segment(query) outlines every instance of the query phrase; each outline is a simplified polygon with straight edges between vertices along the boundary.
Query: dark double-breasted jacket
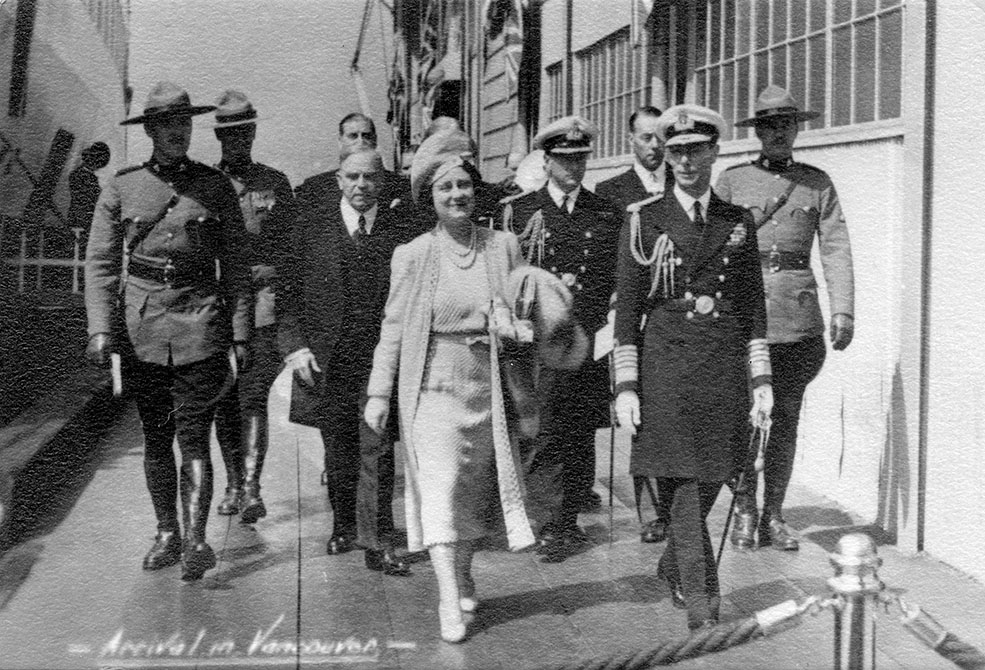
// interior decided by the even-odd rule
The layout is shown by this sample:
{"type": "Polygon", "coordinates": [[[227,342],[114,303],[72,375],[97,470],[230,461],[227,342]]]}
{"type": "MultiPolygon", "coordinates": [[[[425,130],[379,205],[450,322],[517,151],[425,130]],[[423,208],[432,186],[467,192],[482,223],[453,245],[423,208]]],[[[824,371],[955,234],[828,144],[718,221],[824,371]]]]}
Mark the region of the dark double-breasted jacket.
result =
{"type": "Polygon", "coordinates": [[[830,314],[842,313],[854,317],[854,284],[852,255],[847,227],[835,188],[827,174],[816,167],[791,161],[776,164],[761,158],[751,162],[732,167],[722,173],[715,188],[722,199],[752,210],[759,226],[758,238],[769,317],[768,342],[794,342],[823,335],[824,325],[818,299],[817,284],[810,262],[814,239],[818,239],[819,255],[827,286],[830,314]]]}
{"type": "Polygon", "coordinates": [[[85,294],[89,334],[119,332],[119,310],[124,311],[125,330],[138,360],[163,365],[192,363],[227,350],[233,341],[247,341],[253,325],[247,236],[236,194],[228,179],[220,172],[200,163],[188,160],[164,169],[151,162],[119,171],[102,192],[96,206],[87,250],[85,294]],[[129,259],[124,273],[124,255],[129,259]]]}
{"type": "Polygon", "coordinates": [[[635,389],[641,398],[641,423],[633,445],[630,470],[635,475],[666,477],[692,477],[707,481],[727,481],[735,471],[745,450],[749,405],[747,373],[749,342],[765,338],[766,314],[755,229],[750,212],[711,195],[703,231],[692,221],[672,192],[640,208],[637,219],[630,215],[623,226],[619,244],[615,330],[616,392],[635,389]]]}
{"type": "Polygon", "coordinates": [[[259,328],[272,325],[275,321],[275,302],[276,268],[279,263],[278,256],[290,249],[290,235],[293,222],[293,191],[288,178],[281,172],[257,162],[251,162],[244,165],[230,165],[221,163],[217,166],[231,181],[237,193],[249,240],[251,276],[255,299],[255,326],[259,328]]]}
{"type": "MultiPolygon", "coordinates": [[[[292,235],[292,251],[283,257],[277,302],[278,346],[284,356],[305,347],[310,348],[322,370],[344,368],[352,362],[352,374],[368,376],[389,290],[391,256],[395,248],[416,236],[415,217],[401,206],[380,201],[369,239],[359,248],[345,226],[340,207],[341,194],[337,186],[334,173],[325,173],[309,178],[295,190],[295,219],[292,235]],[[368,352],[369,360],[361,362],[346,360],[354,344],[343,340],[354,335],[365,339],[360,350],[368,352]],[[357,265],[360,271],[359,302],[350,288],[348,273],[357,265]]],[[[316,394],[324,401],[335,393],[333,376],[325,375],[316,394]]],[[[301,413],[307,411],[291,407],[297,422],[309,423],[310,419],[302,420],[301,413]]]]}
{"type": "MultiPolygon", "coordinates": [[[[591,338],[605,324],[614,287],[616,259],[620,215],[611,203],[584,188],[580,190],[571,213],[564,212],[554,203],[546,186],[509,202],[512,212],[506,227],[519,236],[522,254],[529,262],[553,273],[569,288],[573,297],[573,316],[591,338]]],[[[595,426],[608,424],[609,380],[605,359],[597,362],[589,360],[582,365],[588,380],[587,388],[576,390],[584,399],[584,406],[595,426]]]]}

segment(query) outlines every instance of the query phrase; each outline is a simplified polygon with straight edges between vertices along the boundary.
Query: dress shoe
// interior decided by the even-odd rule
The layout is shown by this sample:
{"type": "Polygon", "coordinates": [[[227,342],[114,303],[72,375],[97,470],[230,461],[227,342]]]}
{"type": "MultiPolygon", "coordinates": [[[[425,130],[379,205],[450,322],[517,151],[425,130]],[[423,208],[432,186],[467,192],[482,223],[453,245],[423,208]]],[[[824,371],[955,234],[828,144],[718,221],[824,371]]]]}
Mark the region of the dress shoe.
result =
{"type": "Polygon", "coordinates": [[[381,572],[389,576],[409,576],[411,573],[410,567],[397,556],[389,549],[380,550],[368,549],[365,552],[365,565],[369,570],[381,572]]]}
{"type": "Polygon", "coordinates": [[[457,603],[453,603],[450,607],[440,604],[438,610],[441,634],[441,638],[446,642],[453,643],[457,643],[463,641],[466,635],[466,626],[462,611],[459,607],[457,603]]]}
{"type": "Polygon", "coordinates": [[[460,599],[459,604],[462,611],[470,614],[475,612],[478,608],[479,602],[475,594],[475,586],[473,578],[470,575],[461,579],[459,585],[460,599]]]}
{"type": "Polygon", "coordinates": [[[759,531],[759,542],[760,546],[773,546],[775,549],[783,551],[799,551],[799,542],[794,533],[786,523],[781,518],[773,518],[768,520],[765,519],[760,522],[759,531]]]}
{"type": "Polygon", "coordinates": [[[159,531],[151,548],[143,559],[143,570],[157,570],[177,564],[181,559],[181,541],[177,532],[167,531],[159,531]]]}
{"type": "Polygon", "coordinates": [[[235,487],[227,487],[224,496],[217,506],[217,511],[218,515],[231,516],[240,512],[240,502],[242,495],[242,489],[235,487]]]}
{"type": "Polygon", "coordinates": [[[538,552],[543,556],[542,563],[562,563],[568,558],[580,552],[586,547],[594,543],[591,538],[580,529],[576,527],[559,534],[545,546],[543,551],[538,552]]]}
{"type": "Polygon", "coordinates": [[[693,623],[689,622],[688,625],[689,631],[693,634],[704,632],[714,628],[719,624],[716,618],[709,618],[702,621],[693,623]]]}
{"type": "Polygon", "coordinates": [[[211,547],[206,542],[200,542],[196,543],[187,543],[181,557],[182,565],[182,572],[181,579],[184,581],[194,581],[202,578],[206,571],[216,566],[216,557],[211,547]]]}
{"type": "Polygon", "coordinates": [[[248,483],[244,489],[243,495],[241,501],[241,523],[246,524],[252,524],[267,515],[267,511],[260,495],[260,487],[256,484],[252,485],[248,483]]]}
{"type": "Polygon", "coordinates": [[[337,555],[347,553],[356,549],[354,540],[350,535],[335,535],[333,534],[327,544],[327,554],[332,555],[337,555]]]}
{"type": "Polygon", "coordinates": [[[687,609],[687,605],[680,583],[675,579],[673,579],[662,573],[658,573],[659,577],[664,580],[670,592],[671,600],[673,607],[677,609],[687,609]]]}
{"type": "Polygon", "coordinates": [[[665,539],[666,535],[667,524],[666,520],[658,518],[645,523],[641,528],[640,538],[642,543],[657,543],[661,542],[665,539]]]}
{"type": "Polygon", "coordinates": [[[737,511],[731,536],[731,542],[737,549],[746,550],[750,550],[756,547],[755,537],[754,535],[757,521],[755,512],[745,512],[737,511]]]}
{"type": "Polygon", "coordinates": [[[589,513],[597,511],[602,507],[602,500],[600,495],[593,490],[589,490],[582,497],[578,505],[578,511],[582,513],[589,513]]]}

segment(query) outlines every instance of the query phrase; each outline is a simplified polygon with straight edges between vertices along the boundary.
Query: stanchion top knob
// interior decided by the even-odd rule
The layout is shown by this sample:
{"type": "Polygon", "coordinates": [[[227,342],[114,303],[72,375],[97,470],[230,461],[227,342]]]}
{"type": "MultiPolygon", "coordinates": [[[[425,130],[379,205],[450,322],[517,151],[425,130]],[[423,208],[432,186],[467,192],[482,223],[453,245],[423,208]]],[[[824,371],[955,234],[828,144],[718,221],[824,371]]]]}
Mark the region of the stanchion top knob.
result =
{"type": "Polygon", "coordinates": [[[884,585],[879,579],[877,572],[883,561],[877,554],[877,547],[871,537],[862,533],[852,533],[842,536],[838,541],[835,552],[829,554],[829,559],[835,571],[835,576],[827,581],[830,587],[840,594],[876,593],[883,589],[884,585]]]}

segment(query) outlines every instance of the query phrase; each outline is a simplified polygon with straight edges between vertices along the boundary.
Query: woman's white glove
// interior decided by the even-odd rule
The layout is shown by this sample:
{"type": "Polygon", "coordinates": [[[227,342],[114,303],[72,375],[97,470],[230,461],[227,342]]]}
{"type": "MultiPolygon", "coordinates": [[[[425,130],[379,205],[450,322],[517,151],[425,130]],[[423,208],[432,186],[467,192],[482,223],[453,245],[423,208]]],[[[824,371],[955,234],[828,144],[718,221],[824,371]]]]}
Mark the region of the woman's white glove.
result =
{"type": "Polygon", "coordinates": [[[620,427],[628,428],[631,435],[636,435],[636,426],[640,426],[640,403],[638,395],[635,391],[629,390],[619,392],[615,402],[615,408],[617,421],[620,427]]]}
{"type": "Polygon", "coordinates": [[[502,299],[497,297],[493,302],[489,312],[490,330],[502,340],[515,342],[521,344],[527,344],[532,342],[534,338],[533,325],[530,320],[515,318],[509,307],[502,299]]]}
{"type": "Polygon", "coordinates": [[[389,399],[377,396],[372,396],[368,398],[364,411],[364,419],[370,428],[377,434],[382,434],[386,425],[389,416],[390,406],[389,399]]]}
{"type": "Polygon", "coordinates": [[[773,393],[771,384],[763,384],[753,389],[753,401],[750,413],[750,422],[757,428],[764,430],[768,429],[771,424],[771,417],[774,401],[773,393]]]}

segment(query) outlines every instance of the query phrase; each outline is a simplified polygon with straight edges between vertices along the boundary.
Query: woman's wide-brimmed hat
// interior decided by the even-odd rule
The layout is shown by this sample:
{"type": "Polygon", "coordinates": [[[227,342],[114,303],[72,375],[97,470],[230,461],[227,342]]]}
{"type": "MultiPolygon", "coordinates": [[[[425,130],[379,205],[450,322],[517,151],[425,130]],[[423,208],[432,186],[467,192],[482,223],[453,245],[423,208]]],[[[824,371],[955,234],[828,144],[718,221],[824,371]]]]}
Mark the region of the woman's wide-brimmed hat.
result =
{"type": "Polygon", "coordinates": [[[426,193],[431,184],[451,168],[469,163],[474,160],[472,140],[466,133],[456,130],[445,130],[434,134],[423,141],[415,153],[410,172],[412,196],[415,202],[419,202],[422,192],[426,193]]]}
{"type": "Polygon", "coordinates": [[[160,82],[151,89],[141,115],[122,121],[119,125],[130,125],[143,123],[181,116],[193,116],[207,113],[216,109],[213,105],[197,106],[192,106],[187,91],[170,82],[160,82]]]}
{"type": "Polygon", "coordinates": [[[792,117],[798,122],[811,120],[820,117],[820,112],[805,111],[800,109],[798,103],[788,91],[776,85],[771,85],[762,91],[756,101],[754,116],[735,123],[735,127],[745,127],[754,126],[758,123],[779,117],[792,117]]]}
{"type": "Polygon", "coordinates": [[[573,297],[560,278],[549,272],[535,266],[525,265],[517,268],[510,273],[507,286],[507,295],[515,301],[514,313],[521,317],[525,307],[529,307],[537,344],[538,357],[543,364],[552,369],[573,369],[578,367],[587,356],[589,344],[586,334],[573,315],[573,297]]]}

